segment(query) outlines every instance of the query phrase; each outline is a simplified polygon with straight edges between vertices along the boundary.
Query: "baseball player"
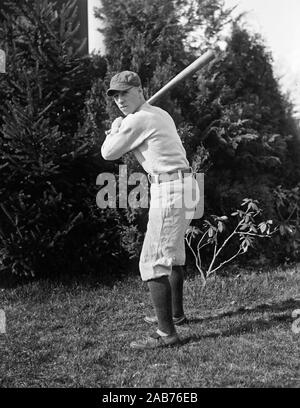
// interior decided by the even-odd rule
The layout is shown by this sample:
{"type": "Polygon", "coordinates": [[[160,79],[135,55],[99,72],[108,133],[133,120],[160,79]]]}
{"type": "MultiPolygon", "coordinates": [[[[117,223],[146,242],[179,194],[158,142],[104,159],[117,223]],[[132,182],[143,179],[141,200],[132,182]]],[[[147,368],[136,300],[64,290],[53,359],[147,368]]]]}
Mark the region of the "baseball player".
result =
{"type": "Polygon", "coordinates": [[[158,324],[157,330],[147,337],[133,341],[130,345],[133,349],[145,349],[166,346],[180,345],[181,341],[176,330],[175,326],[186,322],[183,306],[183,266],[185,262],[185,251],[184,238],[185,232],[192,218],[195,208],[191,209],[187,203],[189,197],[199,195],[199,188],[190,168],[186,153],[176,129],[175,123],[169,114],[161,108],[152,106],[145,101],[140,78],[136,73],[129,71],[123,71],[112,77],[107,95],[113,97],[116,104],[124,116],[114,120],[103,144],[101,150],[103,158],[107,160],[115,160],[131,150],[136,158],[148,175],[151,196],[147,229],[140,257],[139,266],[142,280],[147,282],[155,312],[155,316],[146,316],[144,320],[150,324],[158,324]]]}

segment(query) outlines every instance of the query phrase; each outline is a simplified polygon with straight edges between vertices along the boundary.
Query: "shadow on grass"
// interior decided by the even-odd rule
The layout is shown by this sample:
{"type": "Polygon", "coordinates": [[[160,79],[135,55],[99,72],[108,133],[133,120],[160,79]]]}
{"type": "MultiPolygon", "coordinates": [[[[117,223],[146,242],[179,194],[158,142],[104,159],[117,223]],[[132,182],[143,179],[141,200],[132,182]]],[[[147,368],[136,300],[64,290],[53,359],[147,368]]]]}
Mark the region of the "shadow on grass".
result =
{"type": "MultiPolygon", "coordinates": [[[[197,335],[193,335],[184,340],[184,343],[193,343],[202,341],[203,339],[212,338],[237,336],[249,333],[255,333],[265,331],[283,324],[291,325],[294,319],[292,318],[291,311],[296,307],[300,307],[300,301],[289,299],[278,304],[272,305],[268,308],[259,307],[248,312],[264,312],[268,310],[272,312],[285,311],[285,313],[283,313],[264,318],[259,318],[240,324],[237,323],[228,329],[224,330],[221,329],[197,335]],[[286,310],[290,310],[287,313],[286,310]]],[[[238,315],[242,313],[237,311],[236,313],[230,313],[232,314],[225,313],[216,317],[211,318],[207,317],[204,319],[191,319],[189,323],[201,322],[208,320],[213,320],[224,317],[238,315]]]]}
{"type": "Polygon", "coordinates": [[[274,303],[270,304],[266,303],[260,304],[253,307],[240,307],[233,310],[229,310],[221,311],[215,315],[210,315],[193,318],[189,318],[189,323],[200,323],[200,322],[216,320],[226,317],[232,317],[240,315],[261,312],[261,313],[266,312],[280,312],[288,310],[292,310],[300,308],[300,299],[288,299],[282,301],[278,303],[274,303]]]}
{"type": "Polygon", "coordinates": [[[244,323],[236,327],[231,328],[227,330],[223,330],[212,332],[205,334],[197,336],[191,336],[188,342],[197,340],[200,341],[201,339],[208,338],[226,337],[242,335],[248,333],[252,332],[265,331],[271,328],[276,327],[285,323],[291,324],[294,321],[290,315],[282,315],[280,316],[275,316],[267,320],[261,319],[261,318],[254,321],[244,323]]]}

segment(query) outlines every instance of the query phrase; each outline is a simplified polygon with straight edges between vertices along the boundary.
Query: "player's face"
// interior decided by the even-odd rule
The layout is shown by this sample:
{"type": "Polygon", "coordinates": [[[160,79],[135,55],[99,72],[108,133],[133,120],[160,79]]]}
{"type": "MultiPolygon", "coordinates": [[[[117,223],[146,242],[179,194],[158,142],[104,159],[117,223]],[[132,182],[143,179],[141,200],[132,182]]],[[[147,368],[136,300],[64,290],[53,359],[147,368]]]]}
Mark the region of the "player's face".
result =
{"type": "Polygon", "coordinates": [[[133,113],[140,107],[143,102],[142,97],[142,92],[141,88],[136,87],[132,87],[127,90],[123,91],[118,91],[114,93],[114,100],[116,104],[123,114],[126,115],[133,113]]]}

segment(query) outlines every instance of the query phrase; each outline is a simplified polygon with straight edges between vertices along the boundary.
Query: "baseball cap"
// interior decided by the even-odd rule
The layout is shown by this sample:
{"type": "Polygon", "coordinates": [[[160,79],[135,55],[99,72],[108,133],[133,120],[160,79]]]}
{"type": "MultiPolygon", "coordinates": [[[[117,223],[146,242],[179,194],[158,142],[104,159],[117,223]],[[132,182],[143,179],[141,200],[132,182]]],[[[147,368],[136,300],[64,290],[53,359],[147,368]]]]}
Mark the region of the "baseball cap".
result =
{"type": "Polygon", "coordinates": [[[106,92],[108,96],[113,96],[114,92],[119,91],[124,91],[131,88],[132,87],[137,87],[141,86],[141,81],[139,75],[134,72],[130,71],[123,71],[113,76],[110,82],[110,87],[106,92]]]}

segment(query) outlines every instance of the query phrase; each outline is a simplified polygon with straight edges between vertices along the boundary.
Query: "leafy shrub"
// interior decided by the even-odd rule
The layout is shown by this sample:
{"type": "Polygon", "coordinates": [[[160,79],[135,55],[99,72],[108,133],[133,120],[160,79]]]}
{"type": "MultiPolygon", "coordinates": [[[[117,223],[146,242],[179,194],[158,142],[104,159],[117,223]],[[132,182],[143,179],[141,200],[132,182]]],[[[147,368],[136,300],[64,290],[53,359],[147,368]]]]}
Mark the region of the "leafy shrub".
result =
{"type": "Polygon", "coordinates": [[[207,279],[216,272],[239,256],[246,253],[250,247],[253,247],[256,238],[269,238],[276,232],[277,228],[271,229],[273,222],[272,220],[258,222],[257,218],[262,212],[258,205],[258,200],[244,199],[241,205],[241,208],[232,213],[230,216],[236,219],[227,227],[229,218],[226,216],[217,216],[213,215],[200,221],[200,227],[189,227],[186,233],[185,239],[194,257],[195,262],[203,283],[205,285],[207,279]],[[208,248],[205,258],[206,262],[203,262],[203,252],[204,248],[208,248]]]}

